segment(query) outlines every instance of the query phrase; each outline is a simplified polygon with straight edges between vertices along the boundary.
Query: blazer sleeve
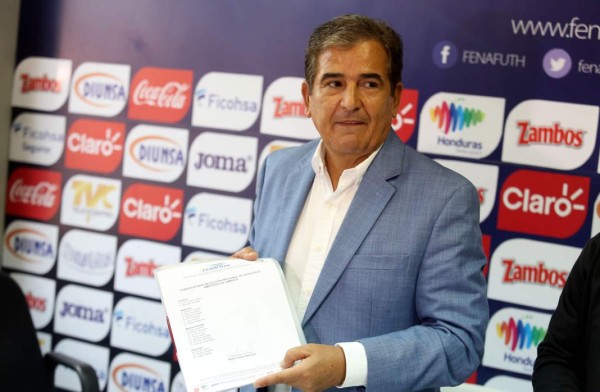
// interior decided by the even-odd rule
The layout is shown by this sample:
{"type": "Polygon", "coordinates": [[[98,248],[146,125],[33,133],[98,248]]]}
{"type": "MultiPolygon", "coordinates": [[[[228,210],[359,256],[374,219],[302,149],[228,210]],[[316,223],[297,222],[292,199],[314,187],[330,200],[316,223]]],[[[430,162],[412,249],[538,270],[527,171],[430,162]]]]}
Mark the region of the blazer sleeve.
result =
{"type": "Polygon", "coordinates": [[[479,200],[475,189],[470,183],[458,187],[449,197],[434,225],[424,253],[416,288],[416,310],[420,323],[407,329],[361,340],[366,349],[368,361],[368,375],[367,390],[387,391],[398,390],[416,390],[462,383],[479,366],[483,353],[485,332],[489,316],[485,280],[481,271],[486,262],[482,248],[479,221],[479,200]]]}

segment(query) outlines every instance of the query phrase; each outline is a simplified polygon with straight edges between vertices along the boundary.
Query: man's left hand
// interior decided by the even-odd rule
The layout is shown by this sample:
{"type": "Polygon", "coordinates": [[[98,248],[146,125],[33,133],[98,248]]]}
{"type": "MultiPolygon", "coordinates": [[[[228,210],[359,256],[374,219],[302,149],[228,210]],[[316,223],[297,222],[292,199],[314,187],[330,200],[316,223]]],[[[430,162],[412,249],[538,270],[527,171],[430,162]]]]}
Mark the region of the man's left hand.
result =
{"type": "Polygon", "coordinates": [[[275,384],[286,384],[300,389],[306,392],[314,392],[321,391],[334,386],[341,385],[345,378],[346,369],[345,356],[342,348],[338,346],[333,346],[314,344],[309,344],[293,348],[287,351],[281,366],[284,370],[264,377],[255,381],[254,386],[257,388],[275,384]],[[302,361],[295,366],[294,365],[295,361],[302,361]]]}

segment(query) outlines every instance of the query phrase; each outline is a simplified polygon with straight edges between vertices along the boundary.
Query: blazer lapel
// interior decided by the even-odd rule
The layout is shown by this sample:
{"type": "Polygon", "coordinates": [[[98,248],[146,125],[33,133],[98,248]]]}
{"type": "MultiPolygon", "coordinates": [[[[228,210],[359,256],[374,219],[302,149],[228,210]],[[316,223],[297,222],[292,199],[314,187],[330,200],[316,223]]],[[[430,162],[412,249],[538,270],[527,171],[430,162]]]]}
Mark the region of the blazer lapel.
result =
{"type": "Polygon", "coordinates": [[[308,305],[302,324],[304,326],[310,319],[339,279],[356,252],[395,192],[395,188],[386,181],[391,178],[401,174],[404,155],[404,146],[394,133],[391,132],[378,155],[366,172],[329,252],[308,305]]]}

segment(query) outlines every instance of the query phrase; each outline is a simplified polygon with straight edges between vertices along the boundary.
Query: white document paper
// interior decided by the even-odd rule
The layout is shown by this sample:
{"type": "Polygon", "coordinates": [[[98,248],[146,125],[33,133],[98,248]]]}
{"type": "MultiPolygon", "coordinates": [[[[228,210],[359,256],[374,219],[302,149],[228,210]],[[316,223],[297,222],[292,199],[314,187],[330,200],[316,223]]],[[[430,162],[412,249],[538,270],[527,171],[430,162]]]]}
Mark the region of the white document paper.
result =
{"type": "Polygon", "coordinates": [[[212,261],[197,261],[159,267],[154,273],[160,287],[162,302],[168,317],[181,368],[188,392],[201,392],[222,391],[254,383],[256,379],[281,370],[279,365],[288,349],[306,343],[288,292],[283,274],[278,262],[273,259],[260,259],[255,262],[231,258],[212,261]]]}

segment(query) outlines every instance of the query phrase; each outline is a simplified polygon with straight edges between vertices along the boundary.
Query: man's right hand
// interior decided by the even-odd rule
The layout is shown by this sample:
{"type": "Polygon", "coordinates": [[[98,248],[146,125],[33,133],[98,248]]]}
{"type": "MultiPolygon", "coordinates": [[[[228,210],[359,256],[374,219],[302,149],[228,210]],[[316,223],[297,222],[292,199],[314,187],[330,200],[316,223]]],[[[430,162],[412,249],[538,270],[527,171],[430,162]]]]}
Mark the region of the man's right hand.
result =
{"type": "Polygon", "coordinates": [[[250,261],[255,261],[259,258],[258,252],[257,252],[251,247],[246,247],[232,254],[232,257],[244,259],[250,261]]]}

